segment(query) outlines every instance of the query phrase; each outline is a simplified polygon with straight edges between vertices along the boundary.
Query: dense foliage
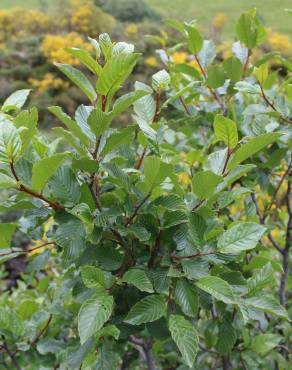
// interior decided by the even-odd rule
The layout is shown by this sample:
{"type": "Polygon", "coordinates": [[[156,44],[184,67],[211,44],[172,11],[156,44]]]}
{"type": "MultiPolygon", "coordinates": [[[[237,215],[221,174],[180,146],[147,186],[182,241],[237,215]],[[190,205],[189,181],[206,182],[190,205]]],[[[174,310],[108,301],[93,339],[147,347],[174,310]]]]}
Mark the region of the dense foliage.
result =
{"type": "Polygon", "coordinates": [[[291,62],[276,53],[270,53],[251,63],[252,55],[265,38],[266,32],[253,10],[239,17],[236,29],[238,41],[233,44],[233,55],[221,62],[216,57],[214,42],[203,39],[194,22],[184,23],[172,20],[167,23],[178,32],[179,43],[175,45],[163,35],[154,39],[163,45],[158,53],[165,68],[153,75],[150,83],[135,82],[131,92],[125,93],[123,87],[141,56],[130,43],[112,42],[108,34],[100,34],[99,40],[89,39],[94,52],[74,48],[66,49],[69,56],[74,56],[87,70],[86,75],[71,65],[56,63],[56,67],[82,91],[88,102],[79,106],[73,118],[57,105],[48,110],[63,123],[49,138],[38,131],[38,113],[36,108],[22,110],[30,91],[20,89],[4,100],[0,115],[0,184],[8,198],[1,204],[0,211],[23,211],[19,220],[0,225],[0,261],[6,263],[25,257],[26,270],[10,289],[3,287],[0,299],[0,361],[4,367],[20,369],[234,369],[288,369],[291,361],[291,299],[289,273],[289,250],[292,240],[291,173],[291,129],[292,117],[291,62]],[[31,240],[29,248],[21,248],[12,237],[17,229],[31,240]],[[186,62],[174,63],[172,55],[179,50],[189,56],[186,62]],[[270,71],[271,61],[279,61],[286,69],[270,71]],[[120,116],[132,110],[128,125],[121,125],[120,116]]]}
{"type": "Polygon", "coordinates": [[[122,0],[118,1],[112,0],[96,0],[96,4],[110,14],[112,14],[116,18],[124,22],[139,22],[146,18],[155,18],[159,15],[143,0],[122,0]]]}

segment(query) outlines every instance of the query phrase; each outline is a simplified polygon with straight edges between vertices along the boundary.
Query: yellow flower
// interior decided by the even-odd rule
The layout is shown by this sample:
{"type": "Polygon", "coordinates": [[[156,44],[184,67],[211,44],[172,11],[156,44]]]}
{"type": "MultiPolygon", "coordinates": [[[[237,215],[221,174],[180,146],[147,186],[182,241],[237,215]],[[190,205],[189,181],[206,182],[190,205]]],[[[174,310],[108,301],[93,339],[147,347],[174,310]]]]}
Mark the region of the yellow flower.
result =
{"type": "Polygon", "coordinates": [[[47,73],[42,80],[33,79],[29,79],[29,83],[36,89],[37,93],[41,95],[42,94],[46,92],[47,90],[52,89],[58,90],[59,89],[65,89],[69,87],[69,83],[60,78],[56,77],[55,75],[51,73],[47,73]]]}
{"type": "Polygon", "coordinates": [[[188,186],[191,182],[191,179],[188,173],[186,172],[182,172],[178,174],[178,178],[180,183],[184,186],[188,186]]]}
{"type": "Polygon", "coordinates": [[[128,36],[132,36],[136,34],[137,34],[138,30],[138,28],[136,24],[134,23],[129,23],[126,28],[125,33],[128,36]]]}
{"type": "Polygon", "coordinates": [[[193,61],[188,62],[188,65],[194,68],[200,72],[201,74],[201,70],[199,66],[199,65],[196,60],[191,60],[193,61]]]}
{"type": "Polygon", "coordinates": [[[172,60],[174,64],[182,64],[186,62],[188,57],[188,54],[185,52],[176,52],[174,53],[173,53],[171,57],[172,57],[172,60]]]}
{"type": "Polygon", "coordinates": [[[217,50],[218,54],[221,54],[223,59],[226,59],[232,56],[232,50],[230,42],[222,42],[222,43],[218,45],[217,50]]]}
{"type": "Polygon", "coordinates": [[[217,13],[219,14],[216,14],[212,22],[213,26],[218,29],[222,29],[224,26],[227,20],[227,18],[226,14],[222,13],[217,13]]]}
{"type": "Polygon", "coordinates": [[[87,51],[92,51],[92,47],[89,43],[85,42],[81,36],[74,32],[72,32],[65,35],[53,35],[49,34],[44,37],[41,47],[41,50],[44,56],[51,62],[56,62],[78,65],[80,64],[76,58],[65,51],[64,48],[71,48],[73,47],[85,49],[87,51]]]}
{"type": "Polygon", "coordinates": [[[280,230],[278,229],[273,229],[271,232],[272,237],[276,238],[277,239],[280,235],[280,230]]]}
{"type": "Polygon", "coordinates": [[[158,62],[155,56],[150,56],[146,58],[145,57],[145,61],[144,59],[146,65],[153,68],[158,67],[158,62]]]}
{"type": "Polygon", "coordinates": [[[43,12],[36,10],[30,9],[32,10],[24,11],[21,21],[23,30],[24,30],[30,33],[42,32],[46,31],[49,27],[50,23],[50,19],[48,15],[43,12]]]}
{"type": "Polygon", "coordinates": [[[104,12],[94,4],[94,1],[90,0],[72,0],[71,19],[71,24],[74,30],[81,33],[88,35],[95,35],[99,33],[107,31],[111,32],[115,25],[115,19],[110,15],[104,12]]]}
{"type": "Polygon", "coordinates": [[[273,50],[277,50],[280,51],[285,52],[289,51],[292,47],[292,45],[288,36],[277,32],[273,32],[270,30],[267,32],[270,34],[268,38],[268,42],[270,46],[273,50]]]}

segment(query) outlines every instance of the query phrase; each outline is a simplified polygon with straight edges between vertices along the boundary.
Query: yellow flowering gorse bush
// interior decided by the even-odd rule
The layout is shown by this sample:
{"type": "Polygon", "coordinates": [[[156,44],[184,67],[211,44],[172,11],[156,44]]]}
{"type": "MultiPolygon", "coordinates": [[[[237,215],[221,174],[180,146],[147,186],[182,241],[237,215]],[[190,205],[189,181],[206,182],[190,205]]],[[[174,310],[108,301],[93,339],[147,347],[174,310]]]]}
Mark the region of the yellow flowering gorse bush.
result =
{"type": "Polygon", "coordinates": [[[29,83],[30,83],[32,87],[36,89],[37,94],[41,94],[40,95],[44,93],[50,89],[57,89],[55,90],[62,89],[67,89],[69,86],[68,82],[67,82],[60,78],[55,76],[55,74],[51,73],[46,73],[43,79],[40,80],[36,79],[29,79],[29,83]]]}
{"type": "Polygon", "coordinates": [[[41,47],[41,51],[48,61],[53,62],[58,62],[79,65],[79,63],[77,59],[71,55],[67,53],[64,49],[70,47],[81,48],[85,49],[87,51],[92,51],[92,47],[89,43],[85,42],[83,38],[79,34],[75,32],[71,32],[65,35],[55,35],[49,34],[44,37],[41,47]]]}

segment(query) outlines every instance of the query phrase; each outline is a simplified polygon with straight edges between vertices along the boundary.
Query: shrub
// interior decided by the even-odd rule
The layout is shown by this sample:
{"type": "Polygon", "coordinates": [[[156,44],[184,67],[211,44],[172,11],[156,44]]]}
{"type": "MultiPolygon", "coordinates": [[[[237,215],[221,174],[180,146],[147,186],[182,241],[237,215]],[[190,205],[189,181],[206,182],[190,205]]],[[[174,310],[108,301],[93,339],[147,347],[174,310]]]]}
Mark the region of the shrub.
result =
{"type": "Polygon", "coordinates": [[[137,81],[132,92],[123,93],[122,87],[132,72],[140,56],[129,43],[113,43],[107,34],[100,34],[99,41],[91,40],[95,53],[94,57],[84,50],[72,49],[67,51],[78,58],[91,75],[90,81],[82,72],[67,64],[55,64],[86,96],[88,103],[78,107],[73,119],[57,105],[48,110],[64,124],[54,129],[58,139],[45,138],[37,129],[38,114],[36,108],[21,110],[29,94],[28,90],[17,91],[3,102],[0,117],[0,184],[12,194],[1,206],[1,211],[24,210],[24,214],[18,221],[0,224],[1,263],[25,255],[29,264],[18,286],[0,297],[1,360],[7,368],[114,369],[166,369],[209,368],[287,369],[291,360],[291,326],[287,320],[291,314],[291,295],[288,290],[289,256],[292,223],[291,196],[291,101],[289,79],[268,71],[270,54],[252,66],[250,56],[266,34],[253,10],[242,15],[237,24],[238,41],[233,45],[234,55],[220,64],[215,59],[215,48],[211,41],[204,40],[193,23],[168,22],[183,34],[183,43],[196,62],[197,69],[187,63],[175,63],[170,57],[174,45],[160,53],[167,69],[153,74],[151,86],[137,81]],[[10,245],[15,229],[20,229],[33,241],[27,250],[10,245]],[[119,125],[119,116],[132,107],[135,111],[127,128],[119,125]]]}
{"type": "Polygon", "coordinates": [[[71,23],[74,30],[80,33],[89,35],[90,36],[95,36],[105,30],[108,32],[112,32],[112,31],[115,26],[116,21],[111,15],[104,12],[100,8],[96,7],[93,0],[73,0],[70,11],[71,23]]]}
{"type": "Polygon", "coordinates": [[[112,15],[116,18],[124,22],[139,22],[146,18],[151,18],[157,19],[158,15],[144,0],[118,0],[120,1],[110,0],[105,1],[103,0],[96,0],[96,4],[101,7],[107,12],[112,15]]]}

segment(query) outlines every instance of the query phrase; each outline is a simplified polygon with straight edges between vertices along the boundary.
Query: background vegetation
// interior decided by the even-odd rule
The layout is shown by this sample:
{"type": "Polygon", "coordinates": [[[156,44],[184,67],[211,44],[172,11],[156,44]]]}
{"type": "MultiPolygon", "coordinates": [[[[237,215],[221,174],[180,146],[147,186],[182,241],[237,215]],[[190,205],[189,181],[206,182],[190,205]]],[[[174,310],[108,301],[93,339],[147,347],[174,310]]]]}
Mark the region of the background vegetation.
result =
{"type": "Polygon", "coordinates": [[[289,370],[292,357],[290,252],[292,247],[291,168],[292,103],[291,73],[292,69],[291,18],[288,1],[253,1],[127,0],[3,1],[0,5],[0,202],[1,219],[0,232],[0,367],[30,370],[68,369],[73,370],[162,369],[289,370]],[[239,15],[255,4],[259,12],[252,11],[239,15]],[[182,23],[196,17],[196,23],[182,23]],[[121,84],[111,85],[115,77],[121,84]],[[182,21],[166,20],[172,16],[182,21]]]}

